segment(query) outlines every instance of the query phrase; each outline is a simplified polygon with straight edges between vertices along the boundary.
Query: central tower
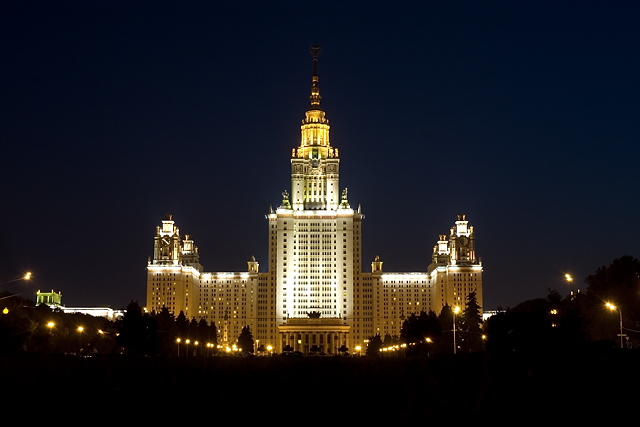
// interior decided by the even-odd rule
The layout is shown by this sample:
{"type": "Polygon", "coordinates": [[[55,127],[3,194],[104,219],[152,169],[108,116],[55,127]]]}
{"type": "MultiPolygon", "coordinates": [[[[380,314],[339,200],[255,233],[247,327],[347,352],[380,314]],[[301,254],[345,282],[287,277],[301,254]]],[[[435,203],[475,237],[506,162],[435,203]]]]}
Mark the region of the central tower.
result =
{"type": "Polygon", "coordinates": [[[285,190],[280,207],[268,215],[270,231],[270,275],[275,284],[276,300],[276,319],[282,346],[307,351],[315,345],[327,352],[335,352],[338,348],[349,345],[351,324],[353,320],[353,286],[361,269],[360,246],[360,226],[363,215],[350,208],[346,188],[341,192],[339,186],[339,165],[338,150],[330,146],[329,123],[320,105],[318,70],[318,56],[321,50],[319,46],[311,46],[310,51],[313,58],[313,69],[310,105],[302,122],[300,145],[292,150],[291,161],[291,197],[285,190]]]}
{"type": "Polygon", "coordinates": [[[311,94],[310,98],[311,106],[306,112],[301,128],[301,140],[298,148],[292,150],[291,168],[292,182],[292,207],[294,211],[321,209],[336,210],[339,204],[339,167],[338,150],[331,147],[329,136],[330,127],[324,111],[320,108],[320,99],[317,68],[318,56],[321,50],[320,46],[313,46],[309,49],[313,57],[313,72],[311,94]]]}

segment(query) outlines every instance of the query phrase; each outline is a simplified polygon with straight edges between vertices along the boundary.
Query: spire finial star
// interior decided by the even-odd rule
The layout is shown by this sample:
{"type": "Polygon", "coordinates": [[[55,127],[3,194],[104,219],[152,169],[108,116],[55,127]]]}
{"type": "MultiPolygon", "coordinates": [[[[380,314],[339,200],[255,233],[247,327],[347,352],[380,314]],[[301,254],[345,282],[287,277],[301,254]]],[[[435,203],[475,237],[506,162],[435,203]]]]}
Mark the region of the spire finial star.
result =
{"type": "Polygon", "coordinates": [[[322,50],[320,45],[311,45],[309,50],[312,55],[313,59],[313,66],[312,89],[310,98],[312,109],[321,109],[319,108],[321,98],[319,94],[317,65],[318,63],[318,57],[322,50]]]}
{"type": "Polygon", "coordinates": [[[322,49],[320,45],[311,45],[309,50],[312,55],[314,59],[314,61],[317,61],[317,59],[322,49]]]}

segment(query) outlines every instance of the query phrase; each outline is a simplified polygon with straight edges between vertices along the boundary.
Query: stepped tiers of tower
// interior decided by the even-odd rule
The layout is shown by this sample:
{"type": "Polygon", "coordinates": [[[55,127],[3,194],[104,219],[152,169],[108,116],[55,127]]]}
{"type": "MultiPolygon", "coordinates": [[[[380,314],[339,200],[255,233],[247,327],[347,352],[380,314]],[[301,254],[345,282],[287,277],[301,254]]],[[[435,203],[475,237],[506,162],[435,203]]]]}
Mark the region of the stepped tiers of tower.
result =
{"type": "Polygon", "coordinates": [[[245,272],[204,272],[199,260],[199,250],[187,234],[182,238],[172,216],[168,214],[156,230],[153,257],[147,265],[147,310],[159,312],[165,307],[176,316],[181,311],[189,318],[204,319],[217,325],[220,344],[234,344],[244,326],[249,326],[260,346],[271,346],[279,352],[286,348],[307,353],[314,347],[323,353],[336,354],[341,349],[366,348],[365,340],[376,334],[398,336],[404,320],[413,313],[433,311],[438,314],[445,305],[464,308],[469,293],[476,292],[478,304],[482,307],[482,265],[476,255],[474,230],[463,215],[459,215],[449,234],[440,235],[432,255],[432,261],[425,272],[391,273],[382,271],[383,262],[377,257],[371,264],[371,272],[362,272],[361,247],[361,228],[364,215],[350,206],[346,187],[340,192],[338,149],[330,146],[328,121],[321,107],[317,72],[319,48],[314,47],[311,104],[302,123],[300,145],[291,152],[291,193],[284,191],[281,205],[267,214],[269,233],[269,252],[266,271],[259,271],[259,263],[252,257],[245,272]]]}

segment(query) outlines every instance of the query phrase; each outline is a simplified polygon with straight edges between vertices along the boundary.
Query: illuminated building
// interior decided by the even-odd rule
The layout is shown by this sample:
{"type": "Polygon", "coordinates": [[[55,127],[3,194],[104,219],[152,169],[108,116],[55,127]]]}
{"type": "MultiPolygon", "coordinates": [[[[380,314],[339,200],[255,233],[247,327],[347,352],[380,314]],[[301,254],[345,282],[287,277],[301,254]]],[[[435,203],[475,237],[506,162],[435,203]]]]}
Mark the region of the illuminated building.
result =
{"type": "Polygon", "coordinates": [[[62,303],[62,297],[61,292],[56,293],[53,289],[51,292],[42,292],[38,290],[36,296],[36,306],[43,304],[47,305],[52,309],[56,309],[69,314],[78,313],[90,315],[96,317],[103,317],[109,320],[114,321],[124,315],[124,310],[115,310],[105,306],[99,307],[65,307],[62,303]]]}
{"type": "Polygon", "coordinates": [[[56,293],[53,289],[51,292],[41,292],[39,289],[36,294],[36,306],[43,304],[47,305],[52,308],[58,308],[62,306],[61,299],[61,292],[56,293]]]}
{"type": "Polygon", "coordinates": [[[188,318],[202,318],[217,325],[220,340],[226,344],[235,342],[244,325],[250,326],[255,339],[265,346],[271,345],[279,352],[286,348],[308,352],[315,348],[321,352],[335,354],[341,348],[366,347],[365,340],[374,335],[399,335],[403,320],[413,313],[432,310],[438,314],[444,305],[464,307],[467,295],[474,291],[482,307],[482,266],[475,254],[475,235],[464,215],[460,215],[449,235],[440,235],[427,271],[411,273],[385,273],[377,256],[371,266],[371,272],[361,272],[361,227],[364,216],[360,208],[354,209],[349,205],[347,188],[339,191],[339,150],[331,146],[329,137],[330,125],[320,104],[317,67],[319,48],[312,46],[313,66],[311,105],[302,122],[300,145],[291,152],[291,193],[283,192],[281,205],[267,214],[269,233],[269,250],[267,272],[259,272],[257,262],[252,258],[245,273],[205,273],[199,262],[198,250],[187,234],[183,241],[172,217],[168,215],[156,230],[153,259],[148,260],[147,311],[160,311],[164,306],[176,315],[182,310],[188,318]]]}

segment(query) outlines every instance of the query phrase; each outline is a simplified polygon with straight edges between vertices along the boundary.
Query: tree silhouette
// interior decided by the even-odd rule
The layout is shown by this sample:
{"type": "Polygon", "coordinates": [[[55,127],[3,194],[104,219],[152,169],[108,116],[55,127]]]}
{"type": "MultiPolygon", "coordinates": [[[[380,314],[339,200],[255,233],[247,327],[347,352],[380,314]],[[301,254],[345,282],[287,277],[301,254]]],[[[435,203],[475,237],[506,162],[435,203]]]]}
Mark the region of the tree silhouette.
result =
{"type": "Polygon", "coordinates": [[[422,353],[427,355],[435,350],[434,344],[441,338],[442,329],[436,315],[432,310],[427,313],[423,311],[417,316],[413,314],[406,319],[403,324],[400,336],[401,341],[408,344],[408,354],[422,353]]]}
{"type": "Polygon", "coordinates": [[[254,353],[254,340],[249,326],[244,326],[238,338],[238,346],[244,352],[254,353]]]}
{"type": "Polygon", "coordinates": [[[160,341],[160,353],[164,355],[169,355],[173,354],[176,343],[175,328],[176,321],[173,315],[169,311],[167,307],[163,307],[159,313],[155,316],[158,327],[158,334],[160,341]]]}
{"type": "Polygon", "coordinates": [[[160,344],[157,331],[157,323],[155,318],[148,315],[143,314],[142,310],[136,301],[131,301],[127,307],[121,323],[120,331],[117,341],[129,353],[135,355],[156,355],[160,344]]]}
{"type": "MultiPolygon", "coordinates": [[[[180,311],[176,319],[174,329],[174,335],[178,338],[184,343],[189,336],[189,322],[186,317],[183,311],[180,311]]],[[[186,352],[188,347],[184,346],[182,352],[186,352]]]]}
{"type": "Polygon", "coordinates": [[[481,308],[477,302],[476,292],[474,291],[467,296],[466,306],[461,315],[459,324],[460,334],[460,347],[462,351],[478,351],[483,349],[482,330],[482,317],[480,313],[481,308]]]}
{"type": "Polygon", "coordinates": [[[449,352],[452,350],[444,350],[446,349],[450,349],[453,342],[453,312],[451,306],[445,304],[442,309],[438,317],[438,322],[442,331],[441,338],[440,342],[438,347],[440,351],[445,351],[449,352]]]}
{"type": "Polygon", "coordinates": [[[369,338],[369,341],[366,352],[366,355],[370,357],[378,357],[380,354],[380,349],[382,348],[383,344],[380,334],[376,334],[375,336],[369,338]]]}

